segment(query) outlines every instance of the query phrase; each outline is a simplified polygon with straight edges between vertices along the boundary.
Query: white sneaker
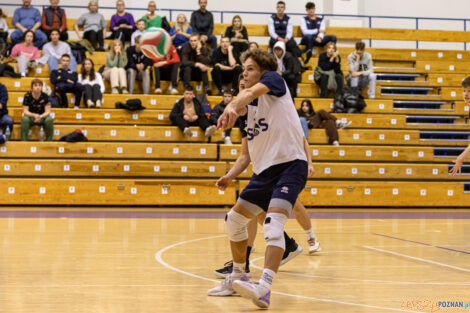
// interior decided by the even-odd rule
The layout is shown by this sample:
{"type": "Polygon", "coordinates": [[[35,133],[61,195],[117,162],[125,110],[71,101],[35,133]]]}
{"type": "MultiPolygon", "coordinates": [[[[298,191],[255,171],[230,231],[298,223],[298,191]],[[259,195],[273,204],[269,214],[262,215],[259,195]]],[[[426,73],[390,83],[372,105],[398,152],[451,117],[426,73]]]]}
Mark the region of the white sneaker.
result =
{"type": "Polygon", "coordinates": [[[170,92],[172,96],[173,95],[178,95],[179,93],[177,88],[172,88],[170,92]]]}
{"type": "Polygon", "coordinates": [[[271,293],[269,289],[261,285],[257,282],[253,282],[240,280],[235,280],[232,285],[233,286],[233,290],[239,294],[244,298],[249,299],[256,305],[261,308],[268,308],[270,304],[270,295],[271,293]]]}
{"type": "Polygon", "coordinates": [[[217,129],[215,125],[213,125],[209,127],[205,130],[205,135],[206,137],[210,137],[215,133],[217,129]]]}
{"type": "Polygon", "coordinates": [[[321,249],[319,241],[314,238],[310,238],[308,239],[309,249],[309,254],[312,254],[316,252],[319,252],[323,249],[321,249]]]}
{"type": "Polygon", "coordinates": [[[340,145],[338,141],[335,141],[331,144],[335,146],[339,146],[340,145]]]}
{"type": "MultiPolygon", "coordinates": [[[[210,296],[230,296],[234,294],[235,294],[235,290],[233,288],[233,279],[232,275],[228,275],[218,286],[208,290],[207,293],[210,296]]],[[[249,278],[245,275],[240,278],[240,281],[249,281],[249,278]]]]}
{"type": "Polygon", "coordinates": [[[224,139],[224,143],[227,145],[232,145],[231,138],[228,136],[227,135],[224,139]]]}
{"type": "Polygon", "coordinates": [[[96,102],[96,106],[97,108],[101,108],[101,100],[97,100],[96,102]]]}
{"type": "Polygon", "coordinates": [[[338,124],[338,128],[341,128],[342,129],[347,127],[351,125],[352,123],[352,121],[339,121],[338,124]]]}
{"type": "Polygon", "coordinates": [[[185,135],[189,137],[192,137],[192,130],[191,132],[190,128],[186,127],[186,129],[185,127],[183,131],[184,135],[185,135]]]}
{"type": "Polygon", "coordinates": [[[90,108],[91,108],[95,106],[94,102],[90,99],[88,99],[87,102],[87,107],[90,108]]]}
{"type": "Polygon", "coordinates": [[[154,93],[155,91],[155,94],[162,94],[162,90],[160,88],[156,88],[158,89],[155,89],[154,93]]]}

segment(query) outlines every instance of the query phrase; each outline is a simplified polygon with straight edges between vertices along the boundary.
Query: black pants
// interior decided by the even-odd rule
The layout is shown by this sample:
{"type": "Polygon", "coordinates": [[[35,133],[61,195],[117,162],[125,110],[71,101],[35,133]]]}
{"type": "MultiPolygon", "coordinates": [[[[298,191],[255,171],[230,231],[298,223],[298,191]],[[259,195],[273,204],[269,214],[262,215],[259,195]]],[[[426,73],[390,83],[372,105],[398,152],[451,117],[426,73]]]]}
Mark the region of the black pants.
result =
{"type": "Polygon", "coordinates": [[[84,85],[84,101],[86,104],[87,100],[91,100],[94,102],[95,102],[102,99],[102,96],[100,86],[97,84],[96,84],[92,86],[87,84],[88,85],[84,85]]]}
{"type": "Polygon", "coordinates": [[[306,46],[305,51],[311,49],[315,46],[324,47],[327,43],[332,42],[336,43],[338,41],[337,40],[336,36],[332,35],[325,35],[320,43],[316,41],[317,36],[315,35],[306,35],[304,36],[303,36],[300,44],[302,44],[306,46]]]}
{"type": "MultiPolygon", "coordinates": [[[[322,74],[320,78],[316,83],[319,85],[320,89],[320,98],[328,98],[328,97],[330,90],[328,90],[328,76],[323,74],[322,74]]],[[[344,85],[344,77],[342,73],[336,73],[335,78],[337,86],[336,93],[341,93],[344,85]]]]}
{"type": "Polygon", "coordinates": [[[133,29],[125,28],[120,28],[117,30],[112,32],[112,34],[111,38],[114,39],[120,39],[124,46],[125,42],[130,42],[133,31],[133,29]]]}
{"type": "Polygon", "coordinates": [[[297,75],[292,75],[286,76],[283,75],[284,80],[285,80],[290,92],[292,98],[298,97],[297,96],[297,92],[298,80],[296,76],[297,75]]]}
{"type": "Polygon", "coordinates": [[[171,80],[173,88],[177,88],[178,82],[177,84],[177,79],[178,69],[180,65],[180,63],[174,63],[170,65],[158,68],[154,67],[155,83],[155,89],[160,88],[160,81],[163,80],[171,80]]]}
{"type": "Polygon", "coordinates": [[[68,107],[68,104],[67,93],[73,93],[75,97],[75,106],[80,106],[83,90],[83,86],[79,83],[71,84],[73,83],[61,83],[63,82],[59,83],[55,86],[55,91],[60,94],[59,95],[61,100],[61,107],[66,108],[68,107]]]}
{"type": "Polygon", "coordinates": [[[232,42],[231,44],[233,47],[234,54],[240,55],[249,48],[248,43],[244,42],[232,42]]]}
{"type": "MultiPolygon", "coordinates": [[[[68,39],[68,34],[67,30],[63,30],[65,31],[60,32],[60,35],[59,40],[62,41],[67,41],[68,39]]],[[[47,36],[47,40],[50,41],[50,36],[51,30],[43,30],[43,31],[46,35],[47,36]]]]}
{"type": "Polygon", "coordinates": [[[96,32],[92,30],[88,31],[83,34],[83,38],[89,40],[94,49],[99,48],[97,47],[103,48],[104,44],[103,32],[104,31],[100,30],[97,32],[96,32]]]}
{"type": "MultiPolygon", "coordinates": [[[[300,57],[301,55],[302,54],[300,49],[297,44],[293,38],[291,38],[286,44],[286,50],[290,52],[296,57],[300,57]]],[[[269,45],[271,49],[272,49],[274,45],[277,41],[276,39],[271,38],[269,42],[269,45]]]]}
{"type": "Polygon", "coordinates": [[[238,65],[232,70],[223,70],[218,66],[214,66],[213,70],[212,71],[212,79],[213,81],[216,85],[220,92],[222,92],[222,86],[223,84],[232,83],[232,89],[237,90],[238,90],[238,79],[239,75],[243,72],[243,68],[239,65],[238,65]]]}
{"type": "Polygon", "coordinates": [[[198,126],[204,131],[209,127],[211,126],[209,121],[204,115],[203,117],[199,117],[196,121],[192,122],[187,122],[189,121],[184,120],[183,115],[178,115],[177,117],[172,119],[172,123],[183,131],[187,127],[194,126],[198,126]]]}
{"type": "Polygon", "coordinates": [[[196,67],[184,66],[183,69],[183,75],[184,87],[189,86],[191,81],[201,81],[201,79],[203,83],[203,87],[205,90],[209,88],[208,75],[207,71],[205,72],[201,71],[200,69],[196,67]]]}

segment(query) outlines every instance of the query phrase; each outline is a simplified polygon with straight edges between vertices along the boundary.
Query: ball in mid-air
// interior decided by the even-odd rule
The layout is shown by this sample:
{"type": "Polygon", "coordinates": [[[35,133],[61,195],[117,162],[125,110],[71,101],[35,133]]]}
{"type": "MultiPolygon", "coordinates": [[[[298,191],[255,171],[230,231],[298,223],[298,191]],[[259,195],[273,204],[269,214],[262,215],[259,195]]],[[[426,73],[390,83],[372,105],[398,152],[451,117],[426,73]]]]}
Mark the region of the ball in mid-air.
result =
{"type": "Polygon", "coordinates": [[[172,44],[172,41],[170,36],[163,28],[152,27],[147,29],[143,35],[141,35],[140,42],[143,54],[154,61],[156,61],[166,56],[172,44]]]}

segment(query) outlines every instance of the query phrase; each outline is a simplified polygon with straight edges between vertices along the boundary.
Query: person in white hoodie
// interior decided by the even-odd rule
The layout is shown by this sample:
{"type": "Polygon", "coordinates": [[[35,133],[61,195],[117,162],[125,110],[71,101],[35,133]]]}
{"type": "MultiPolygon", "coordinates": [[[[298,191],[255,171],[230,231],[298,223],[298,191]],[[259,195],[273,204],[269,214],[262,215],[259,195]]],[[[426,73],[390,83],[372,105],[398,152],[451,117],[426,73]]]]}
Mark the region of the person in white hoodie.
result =
{"type": "Polygon", "coordinates": [[[373,71],[373,65],[372,56],[367,52],[365,52],[365,45],[362,41],[356,43],[355,47],[355,51],[351,52],[348,57],[349,73],[346,79],[352,88],[353,87],[361,89],[365,87],[369,86],[368,94],[370,99],[374,99],[375,97],[376,76],[373,71]]]}
{"type": "Polygon", "coordinates": [[[273,52],[276,59],[278,65],[277,72],[283,77],[287,84],[292,97],[294,99],[297,95],[297,86],[301,79],[301,65],[297,58],[293,56],[290,52],[286,51],[286,46],[284,42],[280,41],[275,43],[273,48],[273,52]]]}
{"type": "MultiPolygon", "coordinates": [[[[102,107],[101,106],[102,100],[102,95],[105,90],[105,88],[102,77],[99,73],[94,71],[94,63],[90,58],[86,58],[83,63],[81,72],[78,76],[78,82],[83,85],[84,91],[84,101],[89,109],[96,106],[98,108],[102,107]]],[[[75,108],[78,108],[76,104],[75,108]]]]}

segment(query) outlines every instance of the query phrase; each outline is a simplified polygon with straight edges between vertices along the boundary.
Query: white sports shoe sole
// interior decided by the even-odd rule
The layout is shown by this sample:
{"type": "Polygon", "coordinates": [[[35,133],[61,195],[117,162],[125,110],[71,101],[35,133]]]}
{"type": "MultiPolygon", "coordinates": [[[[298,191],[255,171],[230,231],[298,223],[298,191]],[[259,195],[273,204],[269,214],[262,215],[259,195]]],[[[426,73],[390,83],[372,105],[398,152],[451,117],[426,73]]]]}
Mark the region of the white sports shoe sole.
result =
{"type": "MultiPolygon", "coordinates": [[[[257,292],[256,285],[251,282],[246,282],[237,280],[235,281],[234,281],[232,285],[236,293],[240,295],[242,297],[251,300],[257,306],[261,308],[268,308],[270,304],[263,301],[261,301],[261,297],[259,296],[257,292]]],[[[269,300],[269,294],[268,296],[268,302],[269,300]]]]}

